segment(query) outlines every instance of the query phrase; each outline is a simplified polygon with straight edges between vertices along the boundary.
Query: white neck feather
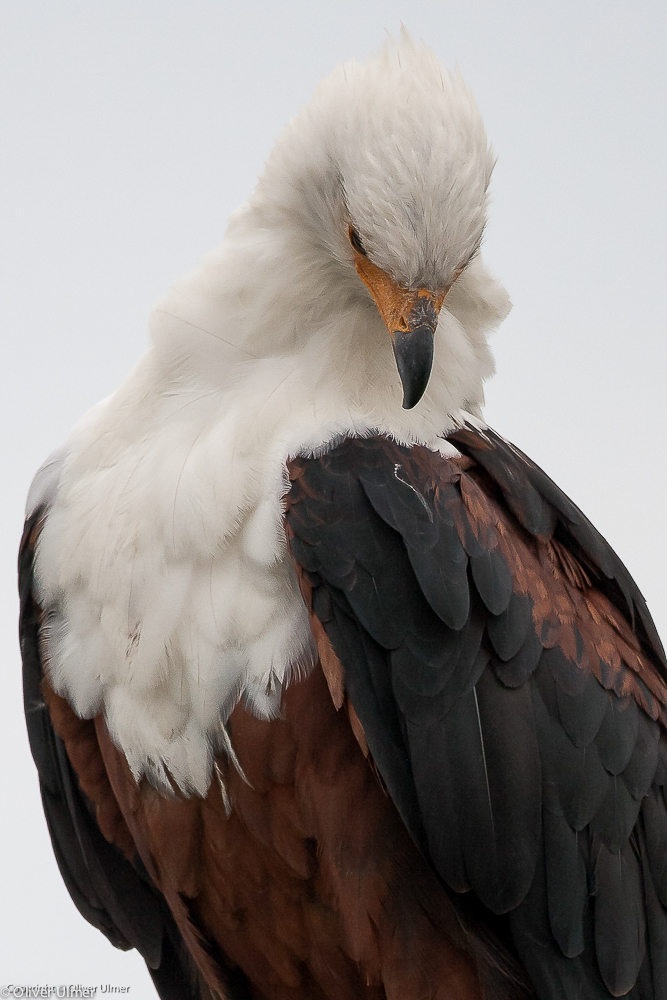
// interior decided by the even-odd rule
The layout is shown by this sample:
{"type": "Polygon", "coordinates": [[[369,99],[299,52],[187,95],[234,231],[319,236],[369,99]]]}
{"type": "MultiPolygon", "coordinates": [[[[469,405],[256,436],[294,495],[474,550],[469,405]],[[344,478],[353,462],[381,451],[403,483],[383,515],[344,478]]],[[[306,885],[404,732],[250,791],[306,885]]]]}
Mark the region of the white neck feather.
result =
{"type": "MultiPolygon", "coordinates": [[[[404,65],[390,53],[334,77],[320,96],[320,118],[306,110],[288,128],[250,202],[233,217],[225,241],[194,274],[177,283],[152,314],[152,348],[117,392],[90,411],[75,429],[61,456],[36,478],[34,499],[50,504],[37,552],[36,574],[40,600],[47,614],[47,667],[53,685],[84,718],[104,711],[111,734],[135,773],[169,793],[172,779],[186,792],[206,793],[214,753],[226,749],[225,721],[240,697],[260,717],[278,712],[281,687],[313,664],[313,643],[285,543],[282,518],[287,458],[316,451],[340,435],[378,433],[445,451],[443,437],[468,411],[480,415],[484,381],[494,369],[485,337],[509,310],[508,297],[476,258],[451,289],[436,332],[434,365],[427,393],[412,411],[402,409],[400,384],[387,332],[352,263],[342,214],[352,206],[368,231],[376,225],[376,261],[406,283],[416,276],[446,285],[463,251],[470,252],[481,229],[491,160],[472,100],[461,82],[444,76],[415,49],[405,50],[414,63],[406,85],[404,65]],[[349,99],[350,79],[359,91],[408,113],[391,124],[396,142],[383,163],[398,194],[386,204],[376,157],[362,157],[357,144],[344,148],[349,129],[338,111],[349,99]],[[348,166],[347,207],[331,195],[329,133],[316,122],[327,122],[348,166]],[[428,220],[431,194],[440,198],[442,229],[411,242],[412,212],[428,220]],[[410,161],[403,153],[421,149],[423,174],[410,203],[410,161]],[[441,130],[431,124],[438,100],[443,105],[441,130]],[[420,108],[425,124],[415,140],[420,108]],[[383,210],[369,215],[372,201],[383,210]]],[[[372,118],[381,142],[387,115],[372,118]]]]}
{"type": "Polygon", "coordinates": [[[482,400],[482,381],[493,369],[484,334],[506,312],[507,298],[477,261],[452,291],[438,329],[434,370],[426,397],[413,411],[402,410],[400,385],[388,337],[364,289],[337,302],[334,280],[323,267],[318,284],[291,265],[289,241],[256,228],[250,209],[236,218],[227,241],[192,276],[178,283],[156,309],[151,320],[152,348],[117,392],[92,410],[74,430],[39,546],[37,570],[41,598],[50,615],[48,654],[51,681],[83,717],[105,710],[111,732],[138,777],[145,772],[158,787],[169,788],[167,771],[184,790],[204,793],[210,780],[211,754],[225,742],[220,727],[241,695],[258,715],[277,712],[281,687],[294,670],[307,670],[312,662],[312,640],[286,551],[281,519],[286,459],[294,454],[314,451],[338,435],[377,432],[443,449],[442,437],[466,409],[477,413],[482,400]]]}

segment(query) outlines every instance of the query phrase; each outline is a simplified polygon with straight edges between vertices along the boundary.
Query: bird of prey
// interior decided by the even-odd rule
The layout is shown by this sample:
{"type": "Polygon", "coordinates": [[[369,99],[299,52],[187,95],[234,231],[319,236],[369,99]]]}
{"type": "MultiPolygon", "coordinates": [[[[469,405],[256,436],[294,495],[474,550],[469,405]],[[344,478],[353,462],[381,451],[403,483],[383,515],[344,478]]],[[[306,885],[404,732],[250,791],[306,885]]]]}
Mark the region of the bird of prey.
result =
{"type": "Polygon", "coordinates": [[[281,134],[249,201],[232,217],[222,245],[163,299],[152,316],[151,348],[118,390],[88,413],[34,479],[20,556],[21,626],[27,723],[55,857],[76,907],[118,947],[141,952],[162,1000],[592,1000],[667,998],[667,663],[642,596],[619,559],[581,512],[532,461],[487,426],[482,418],[483,382],[494,371],[486,337],[508,312],[507,295],[479,258],[493,158],[474,100],[461,78],[442,71],[433,53],[404,34],[367,60],[338,67],[281,134]]]}

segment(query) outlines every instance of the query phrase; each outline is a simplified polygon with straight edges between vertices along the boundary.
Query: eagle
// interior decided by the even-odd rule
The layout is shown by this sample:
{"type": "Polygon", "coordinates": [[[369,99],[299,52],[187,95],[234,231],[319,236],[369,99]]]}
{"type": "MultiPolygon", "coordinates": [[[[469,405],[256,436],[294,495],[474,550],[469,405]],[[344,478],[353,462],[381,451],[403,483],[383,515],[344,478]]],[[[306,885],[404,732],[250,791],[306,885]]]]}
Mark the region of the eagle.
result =
{"type": "Polygon", "coordinates": [[[432,51],[405,33],[369,58],[336,68],[280,135],[250,198],[231,218],[222,245],[170,291],[152,313],[150,349],[119,389],[89,412],[34,477],[20,552],[21,637],[27,726],[55,857],[75,906],[116,948],[139,950],[162,1000],[654,1000],[667,997],[667,661],[641,592],[607,542],[539,467],[484,422],[483,383],[494,372],[487,337],[508,313],[509,298],[479,257],[494,159],[472,95],[460,76],[443,71],[432,51]]]}

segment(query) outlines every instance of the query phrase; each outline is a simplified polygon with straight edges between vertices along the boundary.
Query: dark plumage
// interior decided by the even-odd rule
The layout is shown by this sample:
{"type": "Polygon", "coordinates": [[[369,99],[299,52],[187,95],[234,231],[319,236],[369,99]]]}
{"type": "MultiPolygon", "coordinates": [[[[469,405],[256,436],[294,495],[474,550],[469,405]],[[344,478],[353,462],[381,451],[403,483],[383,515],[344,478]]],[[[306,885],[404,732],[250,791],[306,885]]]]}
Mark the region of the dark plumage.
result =
{"type": "Polygon", "coordinates": [[[529,459],[491,432],[467,427],[448,438],[466,457],[444,459],[416,446],[408,450],[385,439],[347,440],[327,455],[292,462],[287,524],[296,561],[308,570],[315,616],[325,594],[333,612],[320,620],[344,671],[346,686],[378,769],[407,826],[443,880],[457,893],[471,889],[494,914],[509,914],[514,944],[544,998],[616,995],[658,997],[664,913],[652,886],[664,883],[659,844],[667,825],[663,790],[667,693],[665,657],[641,596],[616,556],[586,519],[529,459]],[[651,881],[650,894],[643,887],[644,869],[651,881]]]}

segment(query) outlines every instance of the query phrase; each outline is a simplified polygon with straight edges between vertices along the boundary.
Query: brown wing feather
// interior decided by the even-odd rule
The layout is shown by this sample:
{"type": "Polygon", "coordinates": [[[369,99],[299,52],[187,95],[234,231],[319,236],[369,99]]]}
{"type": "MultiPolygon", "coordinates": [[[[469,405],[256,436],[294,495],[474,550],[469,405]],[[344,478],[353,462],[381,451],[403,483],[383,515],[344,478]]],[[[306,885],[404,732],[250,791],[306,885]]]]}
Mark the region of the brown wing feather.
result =
{"type": "Polygon", "coordinates": [[[317,668],[306,681],[292,685],[283,696],[283,718],[266,723],[237,708],[228,727],[247,781],[220,760],[232,812],[228,816],[220,787],[214,782],[206,799],[164,798],[144,782],[138,787],[122,754],[114,746],[100,716],[93,723],[78,719],[67,703],[46,687],[49,710],[81,783],[103,821],[105,835],[132,854],[137,850],[150,876],[167,901],[192,957],[213,994],[225,997],[224,976],[237,965],[253,983],[252,997],[291,1000],[402,1000],[413,995],[429,1000],[482,1000],[476,962],[446,894],[421,859],[391,803],[367,763],[343,713],[336,712],[323,673],[317,668]]]}
{"type": "Polygon", "coordinates": [[[78,778],[81,789],[95,807],[96,820],[106,840],[118,847],[130,862],[136,856],[136,848],[132,836],[116,800],[100,751],[94,721],[79,718],[72,710],[67,701],[56,694],[45,680],[41,686],[54,729],[63,741],[71,764],[78,778]]]}
{"type": "MultiPolygon", "coordinates": [[[[365,757],[369,755],[368,743],[360,720],[345,690],[343,666],[335,653],[333,647],[322,623],[314,610],[312,600],[312,588],[306,573],[300,565],[295,564],[299,587],[308,611],[311,630],[316,643],[319,659],[319,665],[325,677],[334,706],[338,711],[344,704],[355,737],[365,757]]],[[[294,536],[288,524],[285,529],[288,541],[294,536]]]]}
{"type": "Polygon", "coordinates": [[[335,677],[336,704],[351,701],[380,774],[408,830],[444,880],[457,893],[472,888],[489,911],[503,916],[541,999],[621,996],[635,988],[637,1000],[667,996],[667,894],[661,857],[667,837],[667,662],[643,598],[620,560],[586,518],[531,461],[491,431],[468,427],[449,436],[464,458],[445,458],[422,447],[405,448],[385,438],[347,439],[319,457],[292,460],[286,515],[288,537],[320,650],[323,633],[345,669],[335,677]]]}
{"type": "Polygon", "coordinates": [[[631,696],[650,717],[666,726],[667,686],[657,671],[653,660],[643,652],[639,641],[628,621],[602,592],[592,585],[587,567],[558,540],[534,538],[518,524],[512,514],[478,484],[474,472],[461,474],[460,488],[469,521],[478,540],[491,550],[497,548],[512,573],[514,592],[528,596],[533,603],[533,623],[545,648],[559,647],[568,659],[584,670],[590,670],[603,687],[614,690],[619,697],[631,696]],[[578,644],[575,628],[579,630],[584,645],[578,644]]]}

